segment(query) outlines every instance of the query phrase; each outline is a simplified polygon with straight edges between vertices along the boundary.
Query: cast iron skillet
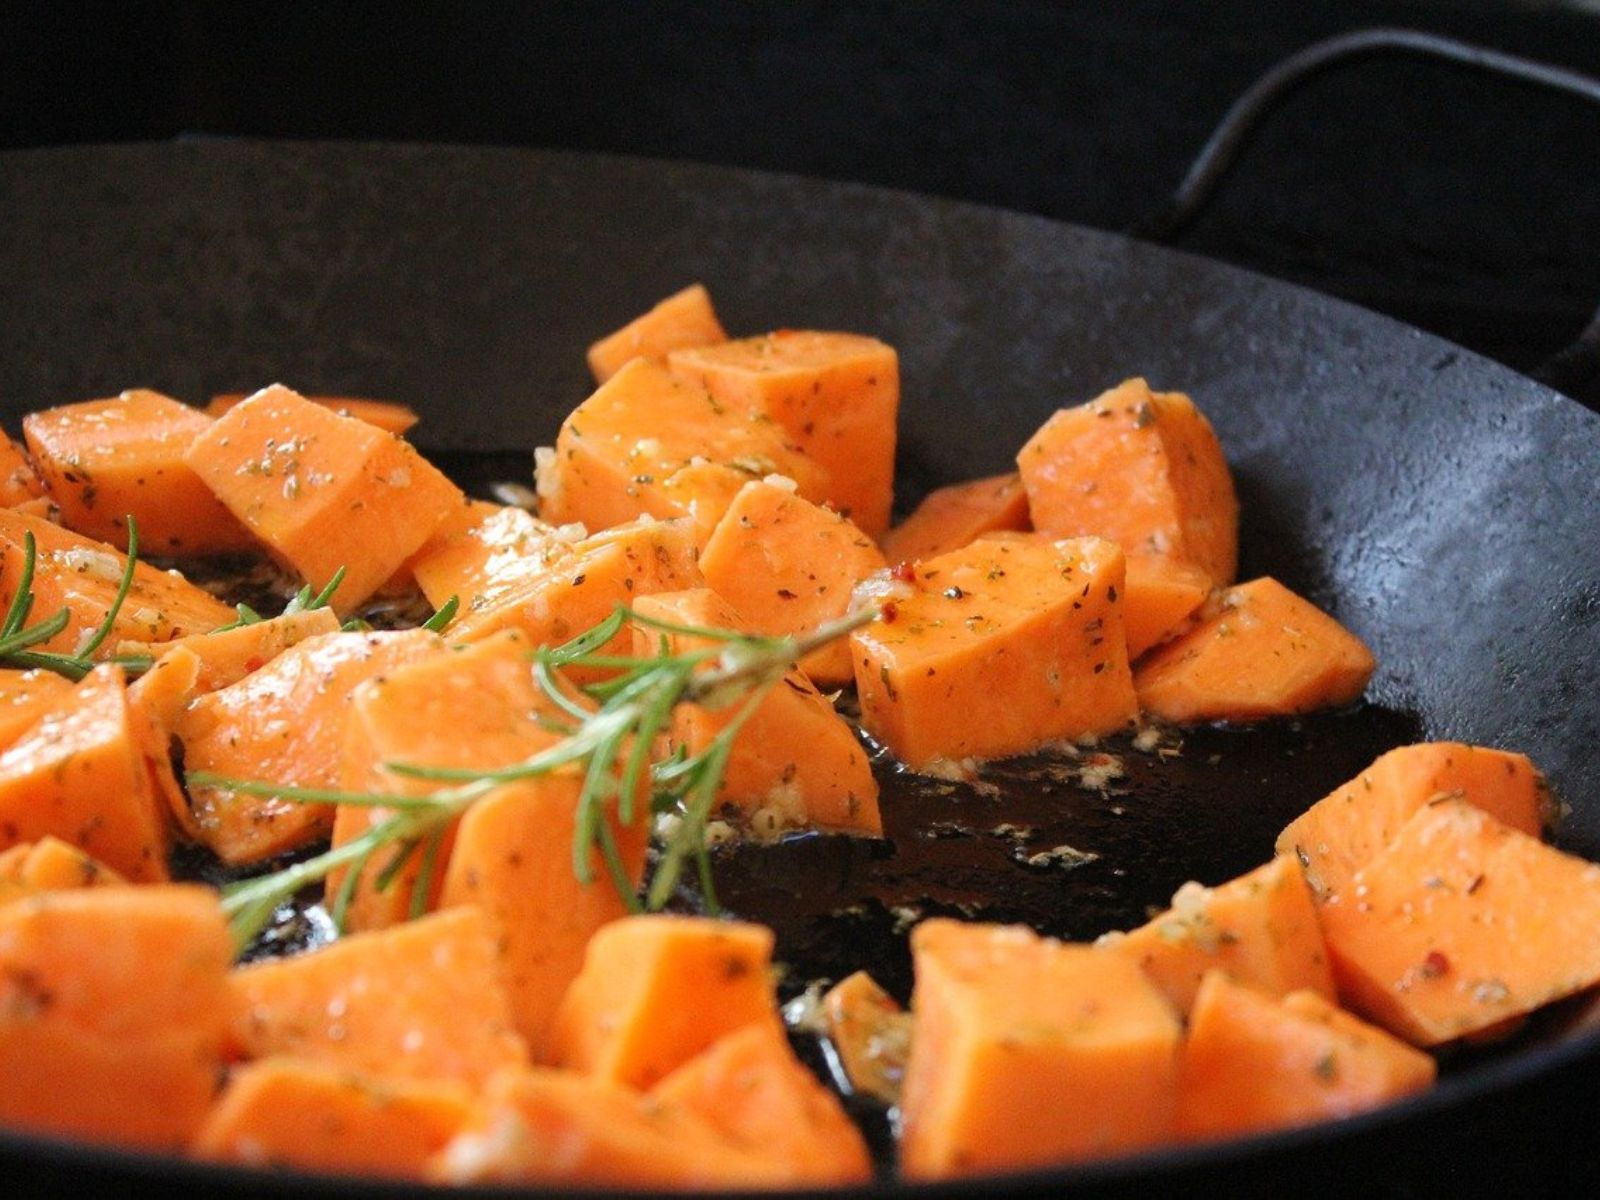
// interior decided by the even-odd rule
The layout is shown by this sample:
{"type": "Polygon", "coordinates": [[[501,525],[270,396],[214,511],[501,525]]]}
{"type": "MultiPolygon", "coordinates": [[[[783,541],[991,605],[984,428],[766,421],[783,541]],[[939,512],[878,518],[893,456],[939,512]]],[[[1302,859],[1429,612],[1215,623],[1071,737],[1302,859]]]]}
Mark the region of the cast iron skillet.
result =
{"type": "MultiPolygon", "coordinates": [[[[407,400],[425,415],[416,439],[467,477],[526,472],[527,454],[588,389],[581,348],[671,290],[701,278],[736,333],[797,324],[877,333],[902,352],[901,493],[1000,469],[1044,416],[1135,373],[1193,394],[1220,429],[1244,503],[1243,576],[1272,572],[1326,606],[1376,648],[1381,662],[1366,708],[1264,733],[1194,732],[1172,764],[1129,753],[1127,778],[1103,794],[1014,766],[996,770],[1001,796],[890,784],[887,845],[813,837],[719,863],[731,906],[777,925],[792,984],[864,963],[904,990],[903,920],[952,910],[1080,937],[1136,922],[1187,877],[1215,883],[1264,860],[1280,825],[1384,747],[1419,735],[1479,741],[1529,751],[1573,808],[1559,843],[1600,858],[1600,419],[1550,391],[1437,339],[1307,291],[1119,237],[976,207],[853,186],[669,163],[521,151],[385,146],[197,143],[16,153],[0,157],[0,405],[9,424],[28,409],[145,385],[191,400],[280,380],[306,390],[407,400]],[[1065,840],[1102,857],[1070,871],[1017,861],[1065,840]],[[1018,813],[1035,831],[1017,842],[991,830],[1018,813]]],[[[1570,1006],[1509,1051],[1455,1064],[1431,1095],[1336,1126],[940,1189],[946,1195],[1155,1193],[1201,1186],[1245,1195],[1337,1189],[1409,1193],[1506,1180],[1593,1184],[1600,1170],[1583,1132],[1599,1093],[1600,1043],[1570,1006]]],[[[125,1193],[195,1187],[232,1195],[396,1195],[384,1184],[255,1175],[0,1134],[0,1172],[14,1190],[110,1185],[125,1193]]]]}

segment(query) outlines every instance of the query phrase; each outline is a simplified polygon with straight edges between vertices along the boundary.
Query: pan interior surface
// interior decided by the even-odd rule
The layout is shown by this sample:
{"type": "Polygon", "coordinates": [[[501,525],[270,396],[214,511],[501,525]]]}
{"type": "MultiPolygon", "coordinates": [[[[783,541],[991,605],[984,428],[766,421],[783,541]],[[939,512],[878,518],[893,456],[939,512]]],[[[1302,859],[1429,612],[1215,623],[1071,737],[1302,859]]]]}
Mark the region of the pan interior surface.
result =
{"type": "MultiPolygon", "coordinates": [[[[1264,860],[1280,825],[1391,744],[1423,737],[1485,742],[1530,753],[1572,810],[1557,839],[1564,848],[1600,859],[1600,483],[1600,419],[1554,393],[1446,343],[1313,293],[1125,239],[1018,215],[872,189],[689,165],[537,152],[397,146],[203,143],[29,152],[0,157],[0,416],[143,385],[189,400],[281,381],[307,392],[377,395],[411,404],[424,417],[415,439],[460,476],[526,478],[530,454],[589,389],[582,348],[688,281],[704,281],[735,334],[795,325],[869,332],[897,346],[903,367],[899,481],[902,508],[928,487],[1000,470],[1051,410],[1081,402],[1132,374],[1190,393],[1216,424],[1238,482],[1243,512],[1241,577],[1272,573],[1330,611],[1374,647],[1380,662],[1365,708],[1260,731],[1194,730],[1173,760],[1114,746],[1123,777],[1085,790],[1071,763],[1019,760],[986,771],[986,789],[890,777],[887,844],[812,836],[721,857],[731,907],[777,926],[795,986],[865,964],[905,991],[904,926],[935,912],[1020,921],[1072,938],[1135,922],[1187,878],[1215,884],[1264,860]],[[1067,844],[1098,856],[1069,870],[1029,864],[1037,851],[1067,844]]],[[[1051,1189],[1267,1159],[1261,1142],[1239,1148],[1139,1160],[1047,1177],[1051,1189]]],[[[1447,1077],[1434,1108],[1534,1070],[1569,1041],[1553,1022],[1548,1037],[1447,1077]]],[[[1352,1133],[1325,1129],[1284,1141],[1301,1158],[1352,1133]]],[[[5,1161],[55,1161],[24,1142],[5,1161]]]]}

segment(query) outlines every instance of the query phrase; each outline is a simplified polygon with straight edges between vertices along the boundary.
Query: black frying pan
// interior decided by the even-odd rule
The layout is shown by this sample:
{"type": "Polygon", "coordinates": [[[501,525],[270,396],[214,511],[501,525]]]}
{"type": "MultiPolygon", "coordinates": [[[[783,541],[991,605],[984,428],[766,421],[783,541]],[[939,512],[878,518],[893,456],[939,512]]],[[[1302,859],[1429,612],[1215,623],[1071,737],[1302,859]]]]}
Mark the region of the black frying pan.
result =
{"type": "MultiPolygon", "coordinates": [[[[688,280],[705,280],[734,332],[801,324],[877,333],[902,352],[901,493],[1000,469],[1046,414],[1136,373],[1192,393],[1218,426],[1242,491],[1244,574],[1274,573],[1331,610],[1379,652],[1368,708],[1259,732],[1196,731],[1175,763],[1127,754],[1128,777],[1106,794],[1071,787],[1054,764],[1007,764],[991,773],[1001,796],[891,781],[886,845],[816,837],[726,856],[718,865],[731,907],[777,925],[793,985],[865,963],[903,992],[908,981],[900,925],[919,914],[961,912],[1079,937],[1134,923],[1188,877],[1214,884],[1266,859],[1278,827],[1385,747],[1420,735],[1480,741],[1530,752],[1573,807],[1560,844],[1600,859],[1600,417],[1550,391],[1446,343],[1339,302],[1229,268],[1089,230],[927,198],[706,167],[547,153],[412,147],[206,143],[0,155],[0,405],[9,424],[27,409],[144,385],[192,400],[281,380],[307,391],[380,395],[411,403],[425,416],[416,438],[465,478],[527,473],[527,454],[588,390],[582,347],[688,280]],[[1066,841],[1101,857],[1071,871],[1026,866],[1027,851],[1066,841]],[[1023,846],[989,831],[1006,819],[1035,827],[1023,846]]],[[[1600,1181],[1587,1130],[1600,1098],[1600,1044],[1569,1006],[1510,1049],[1455,1063],[1432,1094],[1340,1125],[939,1190],[947,1194],[1151,1194],[1200,1186],[1224,1194],[1475,1191],[1481,1185],[1578,1187],[1600,1181]]],[[[201,1188],[237,1195],[395,1194],[384,1185],[251,1175],[0,1134],[0,1173],[9,1192],[111,1184],[123,1193],[201,1188]]]]}

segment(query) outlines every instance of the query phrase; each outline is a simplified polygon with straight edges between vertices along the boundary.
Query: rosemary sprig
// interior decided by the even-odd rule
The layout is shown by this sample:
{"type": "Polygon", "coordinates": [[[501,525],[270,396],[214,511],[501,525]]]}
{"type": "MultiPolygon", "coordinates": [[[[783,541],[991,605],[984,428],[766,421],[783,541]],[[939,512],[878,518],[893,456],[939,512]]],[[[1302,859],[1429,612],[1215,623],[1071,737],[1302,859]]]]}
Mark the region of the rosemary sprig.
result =
{"type": "MultiPolygon", "coordinates": [[[[135,518],[127,515],[128,549],[117,591],[101,622],[71,655],[31,648],[48,642],[70,625],[71,613],[65,607],[31,627],[26,623],[37,600],[33,588],[39,550],[32,531],[24,532],[23,562],[16,589],[0,626],[0,665],[22,669],[47,669],[75,681],[84,678],[97,664],[92,657],[111,633],[130,592],[138,559],[138,536],[135,518]]],[[[142,656],[123,656],[110,659],[133,675],[149,669],[153,660],[142,656]]]]}
{"type": "Polygon", "coordinates": [[[571,866],[578,881],[592,882],[596,857],[630,909],[660,910],[693,863],[707,910],[717,910],[706,831],[737,734],[766,692],[804,655],[873,619],[876,610],[862,609],[800,636],[775,638],[659,622],[620,606],[611,617],[559,647],[541,647],[533,655],[534,678],[563,718],[554,719],[562,740],[521,761],[492,771],[389,762],[383,766],[394,775],[438,783],[438,790],[419,795],[293,787],[191,771],[187,784],[303,802],[383,807],[391,812],[357,838],[277,872],[230,886],[222,899],[238,946],[243,950],[300,889],[347,868],[344,881],[331,902],[334,921],[342,922],[358,879],[376,855],[389,853],[373,883],[381,891],[391,887],[408,861],[419,860],[409,904],[414,915],[425,910],[441,839],[450,823],[501,785],[564,771],[580,775],[571,866]],[[701,751],[650,762],[656,739],[678,705],[687,703],[715,709],[738,706],[732,717],[701,751]],[[634,827],[663,815],[673,816],[642,897],[636,891],[613,835],[611,815],[621,825],[634,827]],[[629,622],[662,634],[656,654],[647,656],[601,653],[629,622]],[[601,681],[575,684],[563,674],[571,668],[604,666],[615,673],[601,681]],[[673,653],[668,639],[672,634],[710,640],[713,644],[673,653]],[[636,801],[648,778],[652,803],[641,807],[636,801]]]}
{"type": "MultiPolygon", "coordinates": [[[[316,610],[328,606],[333,595],[346,577],[347,569],[341,565],[326,584],[319,592],[314,592],[309,584],[303,585],[287,603],[280,615],[285,616],[316,610]]],[[[241,602],[235,605],[236,620],[211,631],[216,634],[263,622],[266,618],[250,605],[241,602]]]]}

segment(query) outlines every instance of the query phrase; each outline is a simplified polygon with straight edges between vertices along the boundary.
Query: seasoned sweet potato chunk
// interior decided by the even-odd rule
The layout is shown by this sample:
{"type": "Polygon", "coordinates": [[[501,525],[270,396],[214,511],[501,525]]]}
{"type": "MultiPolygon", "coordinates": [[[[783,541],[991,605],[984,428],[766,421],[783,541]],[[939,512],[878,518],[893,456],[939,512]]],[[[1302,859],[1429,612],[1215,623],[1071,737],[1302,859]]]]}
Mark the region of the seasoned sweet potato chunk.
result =
{"type": "MultiPolygon", "coordinates": [[[[419,415],[409,406],[395,402],[366,398],[314,395],[308,395],[304,398],[341,416],[354,418],[396,435],[404,435],[419,422],[419,415]]],[[[206,406],[206,413],[213,417],[221,417],[249,397],[251,393],[222,393],[213,396],[206,406]]]]}
{"type": "Polygon", "coordinates": [[[39,500],[46,494],[44,486],[23,448],[0,430],[0,507],[13,507],[39,500]]]}
{"type": "Polygon", "coordinates": [[[643,357],[660,361],[671,351],[684,348],[713,345],[728,339],[715,313],[709,293],[703,285],[695,283],[667,297],[617,331],[594,343],[588,349],[587,360],[596,382],[603,384],[633,358],[643,357]]]}
{"type": "Polygon", "coordinates": [[[1027,495],[1019,474],[1013,472],[944,487],[931,492],[902,523],[886,533],[881,540],[884,557],[892,563],[913,562],[961,549],[979,537],[994,532],[1027,531],[1030,527],[1027,495]]]}

